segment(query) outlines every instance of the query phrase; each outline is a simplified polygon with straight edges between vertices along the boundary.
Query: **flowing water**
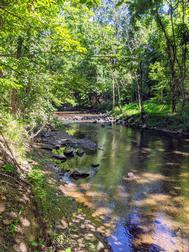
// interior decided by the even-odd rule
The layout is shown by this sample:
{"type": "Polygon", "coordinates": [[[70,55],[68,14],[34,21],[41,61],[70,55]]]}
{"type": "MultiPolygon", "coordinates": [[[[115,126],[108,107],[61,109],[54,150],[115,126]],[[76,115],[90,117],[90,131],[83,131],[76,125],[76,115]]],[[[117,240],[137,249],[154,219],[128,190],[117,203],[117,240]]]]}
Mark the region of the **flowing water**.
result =
{"type": "Polygon", "coordinates": [[[94,216],[98,217],[102,219],[102,226],[99,227],[99,231],[106,235],[113,252],[148,251],[181,251],[185,252],[189,251],[189,139],[162,134],[152,131],[131,129],[121,126],[107,126],[103,128],[99,125],[86,123],[80,124],[74,124],[67,126],[67,131],[73,135],[81,138],[86,137],[91,139],[97,143],[99,148],[95,153],[91,153],[74,159],[70,159],[67,164],[70,168],[88,171],[92,163],[101,165],[98,172],[95,176],[84,179],[78,180],[76,186],[67,185],[66,189],[68,194],[94,210],[94,216]],[[134,177],[128,178],[129,171],[133,173],[134,177]]]}

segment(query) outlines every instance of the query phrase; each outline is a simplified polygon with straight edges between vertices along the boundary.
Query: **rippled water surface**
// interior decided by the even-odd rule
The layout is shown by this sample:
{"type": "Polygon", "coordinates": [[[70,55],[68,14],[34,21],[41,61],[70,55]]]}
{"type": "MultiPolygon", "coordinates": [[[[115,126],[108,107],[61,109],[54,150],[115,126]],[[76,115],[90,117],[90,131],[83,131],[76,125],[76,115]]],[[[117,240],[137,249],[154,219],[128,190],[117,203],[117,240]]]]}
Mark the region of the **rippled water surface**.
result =
{"type": "Polygon", "coordinates": [[[84,155],[82,158],[70,159],[67,164],[71,168],[82,170],[89,170],[92,163],[99,163],[100,167],[98,172],[95,176],[77,181],[77,186],[67,186],[66,190],[68,194],[77,200],[94,209],[94,216],[100,216],[102,219],[102,226],[98,229],[108,237],[108,241],[114,252],[125,251],[189,251],[189,139],[171,136],[150,131],[135,130],[119,126],[107,126],[103,128],[99,125],[93,124],[71,124],[68,128],[68,132],[81,138],[88,137],[97,143],[99,147],[98,151],[89,155],[84,155]],[[128,172],[134,172],[135,178],[131,180],[127,178],[128,172]]]}

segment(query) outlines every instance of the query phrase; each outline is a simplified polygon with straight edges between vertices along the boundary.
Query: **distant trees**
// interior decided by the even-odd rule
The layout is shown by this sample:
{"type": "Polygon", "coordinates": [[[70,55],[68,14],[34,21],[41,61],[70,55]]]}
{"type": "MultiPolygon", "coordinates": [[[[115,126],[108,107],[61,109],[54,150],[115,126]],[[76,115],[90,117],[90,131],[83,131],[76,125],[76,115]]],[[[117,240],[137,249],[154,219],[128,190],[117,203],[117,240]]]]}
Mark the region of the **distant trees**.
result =
{"type": "Polygon", "coordinates": [[[151,64],[151,68],[154,71],[149,71],[149,77],[156,81],[157,87],[161,83],[162,94],[168,102],[171,102],[172,112],[176,112],[178,103],[182,102],[181,113],[183,112],[186,101],[186,94],[188,91],[188,80],[187,78],[188,74],[187,69],[188,61],[189,31],[189,24],[188,20],[189,10],[189,3],[185,0],[179,1],[175,0],[159,1],[139,1],[135,0],[133,1],[129,1],[128,7],[131,14],[133,23],[137,24],[142,22],[146,28],[154,24],[148,42],[148,46],[152,54],[156,55],[156,58],[152,58],[151,64]],[[160,69],[164,71],[165,75],[160,73],[160,69]],[[166,84],[163,89],[162,84],[166,84]],[[167,83],[170,87],[166,88],[167,83]],[[154,75],[158,74],[158,78],[154,75]],[[156,66],[156,69],[152,66],[156,66]],[[166,93],[162,90],[166,90],[166,93]]]}
{"type": "MultiPolygon", "coordinates": [[[[174,114],[177,110],[183,113],[187,100],[189,84],[188,76],[189,22],[189,4],[187,0],[179,1],[174,0],[158,1],[135,0],[127,1],[115,1],[117,0],[108,1],[104,0],[95,13],[91,31],[97,27],[95,33],[95,39],[92,44],[88,44],[90,53],[88,56],[88,60],[95,63],[97,70],[100,66],[101,71],[96,71],[96,80],[100,79],[103,73],[103,80],[107,85],[106,91],[111,97],[112,107],[129,102],[138,100],[142,116],[143,112],[142,101],[148,99],[152,98],[160,102],[170,104],[174,114]]],[[[91,83],[100,93],[106,92],[98,85],[98,81],[94,82],[95,77],[91,83]]],[[[90,76],[88,80],[90,83],[90,76]]]]}

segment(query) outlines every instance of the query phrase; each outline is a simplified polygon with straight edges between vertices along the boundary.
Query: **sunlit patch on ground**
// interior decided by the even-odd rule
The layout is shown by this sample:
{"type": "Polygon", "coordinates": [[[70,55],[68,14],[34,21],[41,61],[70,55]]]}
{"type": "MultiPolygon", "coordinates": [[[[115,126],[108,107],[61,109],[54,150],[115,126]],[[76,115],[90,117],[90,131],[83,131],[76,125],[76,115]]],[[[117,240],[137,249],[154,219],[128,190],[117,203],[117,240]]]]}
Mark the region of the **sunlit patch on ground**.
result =
{"type": "Polygon", "coordinates": [[[28,252],[35,248],[31,246],[32,241],[37,241],[40,237],[40,228],[37,223],[37,220],[35,214],[36,209],[30,197],[30,190],[26,189],[20,185],[15,184],[15,181],[10,178],[12,177],[6,178],[7,179],[1,178],[0,193],[0,251],[7,252],[11,251],[12,252],[28,252]]]}
{"type": "Polygon", "coordinates": [[[57,246],[62,249],[71,246],[71,251],[77,252],[79,251],[84,252],[92,251],[90,252],[101,251],[108,252],[107,244],[105,244],[103,239],[104,239],[99,232],[96,223],[95,225],[91,219],[90,221],[90,216],[89,216],[82,211],[78,210],[78,211],[74,213],[71,220],[69,220],[69,223],[66,223],[65,220],[61,220],[59,225],[57,227],[59,230],[59,232],[56,239],[57,246]]]}
{"type": "Polygon", "coordinates": [[[92,217],[96,218],[96,219],[100,220],[101,224],[100,226],[98,225],[95,230],[101,233],[106,236],[109,236],[111,233],[115,224],[115,220],[112,214],[112,209],[110,208],[100,206],[97,202],[102,200],[103,197],[103,201],[107,201],[107,195],[104,193],[97,192],[90,190],[90,188],[89,184],[82,184],[78,186],[74,184],[70,184],[72,185],[61,185],[60,188],[61,191],[68,196],[72,197],[78,202],[83,204],[83,205],[88,207],[92,209],[93,211],[92,217]],[[107,222],[107,216],[111,216],[107,222]],[[84,191],[84,188],[88,189],[86,190],[88,191],[84,191]],[[94,199],[97,199],[96,204],[94,199]],[[82,191],[80,191],[81,189],[82,187],[82,191]]]}

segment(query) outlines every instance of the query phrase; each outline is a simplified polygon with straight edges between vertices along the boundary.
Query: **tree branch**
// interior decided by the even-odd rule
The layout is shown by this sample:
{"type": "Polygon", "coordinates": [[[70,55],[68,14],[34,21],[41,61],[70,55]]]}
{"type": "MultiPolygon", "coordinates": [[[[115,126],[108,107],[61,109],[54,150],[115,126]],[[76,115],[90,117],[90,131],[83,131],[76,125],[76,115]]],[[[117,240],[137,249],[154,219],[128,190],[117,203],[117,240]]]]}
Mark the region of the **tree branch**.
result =
{"type": "Polygon", "coordinates": [[[18,16],[15,14],[7,10],[1,6],[0,5],[0,9],[5,12],[21,20],[24,20],[19,16],[18,16]]]}

